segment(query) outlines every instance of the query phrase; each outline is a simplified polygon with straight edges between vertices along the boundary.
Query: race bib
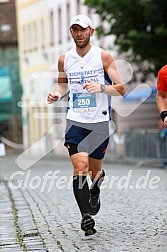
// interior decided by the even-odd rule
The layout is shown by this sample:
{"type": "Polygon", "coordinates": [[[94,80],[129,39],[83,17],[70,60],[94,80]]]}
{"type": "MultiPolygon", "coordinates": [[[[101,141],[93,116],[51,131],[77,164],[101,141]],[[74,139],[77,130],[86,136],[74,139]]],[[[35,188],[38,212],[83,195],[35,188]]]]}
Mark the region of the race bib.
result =
{"type": "Polygon", "coordinates": [[[96,94],[84,93],[76,93],[74,94],[73,95],[73,107],[74,109],[85,110],[91,110],[96,108],[96,94]]]}

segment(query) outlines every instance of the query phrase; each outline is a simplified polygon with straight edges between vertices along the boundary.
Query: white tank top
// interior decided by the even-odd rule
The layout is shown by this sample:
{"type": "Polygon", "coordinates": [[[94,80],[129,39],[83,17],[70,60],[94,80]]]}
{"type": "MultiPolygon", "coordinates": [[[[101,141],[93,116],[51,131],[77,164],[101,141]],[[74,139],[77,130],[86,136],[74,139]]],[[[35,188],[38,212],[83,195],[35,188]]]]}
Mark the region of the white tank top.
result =
{"type": "Polygon", "coordinates": [[[67,76],[68,81],[69,93],[67,114],[67,118],[74,121],[84,123],[94,123],[106,121],[110,121],[110,104],[111,106],[110,96],[103,93],[91,94],[87,90],[83,89],[83,85],[90,79],[100,84],[105,84],[105,75],[102,62],[101,53],[102,49],[93,45],[89,51],[83,58],[78,55],[75,48],[68,51],[65,55],[64,66],[64,70],[67,76]]]}

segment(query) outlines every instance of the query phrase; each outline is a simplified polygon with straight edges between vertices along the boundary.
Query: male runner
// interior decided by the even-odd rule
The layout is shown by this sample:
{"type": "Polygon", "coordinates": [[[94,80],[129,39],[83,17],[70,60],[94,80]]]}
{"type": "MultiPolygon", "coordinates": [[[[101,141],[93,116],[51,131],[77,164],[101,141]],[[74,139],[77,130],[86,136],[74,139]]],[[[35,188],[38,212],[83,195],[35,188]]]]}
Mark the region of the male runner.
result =
{"type": "Polygon", "coordinates": [[[55,102],[65,95],[69,88],[69,95],[67,115],[67,123],[65,137],[65,146],[67,147],[72,164],[74,168],[73,177],[73,191],[82,216],[81,225],[81,229],[85,231],[85,235],[93,235],[96,231],[94,228],[95,222],[91,215],[96,215],[100,208],[100,186],[106,173],[102,169],[102,162],[105,154],[109,139],[109,131],[110,109],[111,104],[110,100],[111,96],[122,96],[125,92],[125,88],[122,82],[114,61],[110,53],[92,44],[90,39],[93,35],[94,31],[92,20],[86,16],[81,14],[76,16],[71,20],[70,31],[72,37],[75,43],[75,47],[59,57],[58,64],[58,68],[59,74],[56,92],[50,92],[47,99],[49,103],[55,102]],[[91,188],[88,187],[87,178],[88,173],[91,176],[92,182],[91,188]],[[106,77],[112,81],[105,82],[106,77]]]}

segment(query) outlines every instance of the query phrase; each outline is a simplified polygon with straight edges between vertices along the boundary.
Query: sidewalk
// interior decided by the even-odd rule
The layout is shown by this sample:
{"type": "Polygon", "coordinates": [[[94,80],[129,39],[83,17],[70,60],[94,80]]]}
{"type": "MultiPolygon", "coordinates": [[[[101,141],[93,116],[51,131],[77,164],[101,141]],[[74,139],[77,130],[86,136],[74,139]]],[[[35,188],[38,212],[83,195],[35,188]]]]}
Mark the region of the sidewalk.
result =
{"type": "Polygon", "coordinates": [[[132,252],[136,251],[143,252],[166,252],[167,246],[167,241],[166,237],[167,233],[167,170],[148,167],[136,167],[125,165],[120,165],[105,163],[103,168],[106,170],[106,180],[101,191],[101,198],[102,204],[100,212],[95,217],[97,233],[93,236],[85,237],[83,232],[80,228],[80,223],[81,217],[73,195],[71,182],[72,166],[68,160],[61,160],[54,157],[49,157],[44,158],[28,170],[22,170],[15,164],[16,154],[14,153],[0,159],[1,174],[2,178],[0,184],[0,251],[5,252],[55,252],[59,251],[72,252],[78,251],[85,252],[93,251],[98,252],[132,252]],[[130,183],[125,190],[126,179],[129,175],[130,174],[130,183]],[[9,185],[8,180],[13,175],[15,182],[9,185]],[[151,184],[158,187],[154,189],[149,189],[150,181],[155,182],[151,184]],[[137,187],[137,182],[143,176],[138,185],[141,187],[145,185],[146,189],[138,188],[137,187]],[[144,184],[144,177],[147,178],[147,184],[144,184]],[[155,181],[158,176],[160,180],[155,181]],[[113,177],[116,181],[113,183],[113,177]]]}

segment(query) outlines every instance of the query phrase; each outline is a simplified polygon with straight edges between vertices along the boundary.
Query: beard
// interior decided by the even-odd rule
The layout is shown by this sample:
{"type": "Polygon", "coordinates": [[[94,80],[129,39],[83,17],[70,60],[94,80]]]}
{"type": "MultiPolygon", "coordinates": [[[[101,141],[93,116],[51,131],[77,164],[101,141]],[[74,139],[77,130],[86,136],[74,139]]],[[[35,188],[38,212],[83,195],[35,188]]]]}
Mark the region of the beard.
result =
{"type": "Polygon", "coordinates": [[[81,42],[78,42],[75,38],[74,41],[77,47],[81,49],[86,47],[88,45],[90,41],[90,37],[87,37],[86,39],[81,42]]]}

